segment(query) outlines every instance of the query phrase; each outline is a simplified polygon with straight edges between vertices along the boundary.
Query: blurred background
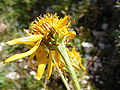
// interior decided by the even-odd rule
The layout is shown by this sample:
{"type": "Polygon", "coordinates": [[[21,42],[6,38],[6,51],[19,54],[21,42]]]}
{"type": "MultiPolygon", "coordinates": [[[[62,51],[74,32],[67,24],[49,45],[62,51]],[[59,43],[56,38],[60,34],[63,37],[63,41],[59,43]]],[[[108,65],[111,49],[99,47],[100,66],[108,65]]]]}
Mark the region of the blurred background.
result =
{"type": "MultiPolygon", "coordinates": [[[[0,0],[0,61],[2,61],[8,57],[16,53],[19,53],[24,52],[27,50],[24,45],[12,45],[14,46],[5,45],[5,42],[16,38],[22,37],[26,36],[22,29],[28,29],[30,24],[35,18],[41,14],[50,13],[56,13],[61,17],[66,16],[64,15],[69,15],[71,16],[71,20],[75,18],[75,22],[71,24],[71,29],[77,32],[77,36],[74,38],[73,43],[76,48],[80,53],[83,60],[83,64],[88,69],[85,71],[81,70],[77,71],[76,72],[80,82],[81,88],[81,90],[119,90],[120,88],[120,1],[118,0],[0,0]]],[[[44,87],[45,79],[44,75],[40,81],[35,80],[35,76],[36,72],[30,67],[26,56],[26,58],[18,60],[17,61],[5,64],[0,63],[0,90],[42,90],[44,87]]],[[[66,90],[66,89],[58,73],[54,69],[51,77],[47,82],[47,89],[50,90],[66,90]]],[[[70,86],[72,90],[73,90],[70,77],[66,74],[67,78],[68,76],[70,86]]]]}

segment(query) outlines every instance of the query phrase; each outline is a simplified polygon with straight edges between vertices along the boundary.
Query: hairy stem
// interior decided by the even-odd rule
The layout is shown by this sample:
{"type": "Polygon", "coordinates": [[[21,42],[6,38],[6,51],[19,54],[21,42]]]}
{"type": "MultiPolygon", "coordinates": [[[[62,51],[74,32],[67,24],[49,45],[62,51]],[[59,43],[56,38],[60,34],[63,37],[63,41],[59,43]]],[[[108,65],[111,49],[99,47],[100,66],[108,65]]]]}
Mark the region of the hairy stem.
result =
{"type": "Polygon", "coordinates": [[[67,52],[65,46],[64,42],[61,42],[63,43],[58,46],[57,47],[58,50],[63,58],[63,59],[65,62],[68,70],[71,76],[75,86],[76,90],[80,90],[80,86],[78,80],[77,81],[77,76],[76,76],[74,68],[73,68],[71,63],[67,52]]]}
{"type": "Polygon", "coordinates": [[[62,73],[62,72],[57,65],[55,59],[53,55],[52,54],[52,59],[57,69],[60,74],[61,78],[63,82],[66,87],[67,90],[70,90],[69,83],[68,85],[67,81],[62,73]]]}

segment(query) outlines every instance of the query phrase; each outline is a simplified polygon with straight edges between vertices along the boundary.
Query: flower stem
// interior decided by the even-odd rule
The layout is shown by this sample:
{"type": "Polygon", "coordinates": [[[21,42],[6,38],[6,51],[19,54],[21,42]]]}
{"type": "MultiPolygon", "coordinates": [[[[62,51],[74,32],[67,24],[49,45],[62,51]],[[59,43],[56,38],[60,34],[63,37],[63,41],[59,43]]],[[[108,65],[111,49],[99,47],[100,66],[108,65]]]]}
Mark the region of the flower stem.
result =
{"type": "Polygon", "coordinates": [[[69,83],[68,85],[67,81],[62,73],[62,72],[57,65],[55,59],[53,55],[52,54],[52,59],[57,69],[60,74],[61,78],[63,82],[66,87],[67,90],[70,90],[69,83]]]}
{"type": "Polygon", "coordinates": [[[71,76],[73,81],[74,81],[74,83],[76,90],[80,90],[80,86],[78,81],[77,78],[76,74],[75,73],[74,68],[73,68],[71,63],[67,52],[65,46],[64,42],[61,42],[63,43],[58,46],[57,47],[58,50],[63,58],[63,59],[65,62],[69,72],[71,76]]]}

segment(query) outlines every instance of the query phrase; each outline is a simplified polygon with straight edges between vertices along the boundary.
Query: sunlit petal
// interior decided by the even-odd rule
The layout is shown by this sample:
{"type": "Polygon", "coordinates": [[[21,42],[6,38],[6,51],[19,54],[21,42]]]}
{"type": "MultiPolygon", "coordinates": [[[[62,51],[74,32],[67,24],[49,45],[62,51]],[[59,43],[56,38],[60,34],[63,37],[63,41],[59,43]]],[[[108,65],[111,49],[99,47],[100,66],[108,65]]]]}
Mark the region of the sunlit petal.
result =
{"type": "Polygon", "coordinates": [[[23,29],[24,32],[30,36],[31,35],[33,35],[27,31],[28,30],[23,29]]]}
{"type": "Polygon", "coordinates": [[[18,54],[16,54],[6,59],[4,62],[5,63],[9,62],[20,59],[28,56],[35,52],[39,46],[40,42],[41,41],[37,42],[35,46],[31,49],[28,51],[24,53],[18,54]]]}
{"type": "Polygon", "coordinates": [[[39,80],[40,80],[44,72],[46,66],[46,62],[42,62],[44,63],[40,63],[38,66],[37,74],[36,75],[36,79],[39,80]]]}
{"type": "Polygon", "coordinates": [[[65,16],[62,20],[61,18],[58,28],[60,28],[64,26],[68,23],[69,17],[70,16],[65,16]]]}
{"type": "Polygon", "coordinates": [[[36,53],[36,57],[38,64],[38,68],[36,76],[37,81],[38,80],[40,80],[44,72],[46,66],[46,62],[49,60],[47,60],[47,56],[46,51],[45,51],[43,46],[40,46],[37,51],[36,53]]]}
{"type": "Polygon", "coordinates": [[[80,67],[74,63],[72,63],[73,67],[77,69],[80,69],[80,67]]]}
{"type": "Polygon", "coordinates": [[[83,70],[87,70],[86,69],[80,62],[80,66],[83,70]]]}
{"type": "Polygon", "coordinates": [[[51,53],[50,51],[48,64],[47,71],[46,75],[47,75],[46,79],[49,79],[51,75],[53,66],[52,57],[51,53]]]}
{"type": "Polygon", "coordinates": [[[27,45],[31,44],[35,44],[33,43],[40,40],[43,38],[43,35],[32,35],[27,37],[15,39],[7,42],[5,43],[10,45],[17,44],[29,44],[27,45]]]}

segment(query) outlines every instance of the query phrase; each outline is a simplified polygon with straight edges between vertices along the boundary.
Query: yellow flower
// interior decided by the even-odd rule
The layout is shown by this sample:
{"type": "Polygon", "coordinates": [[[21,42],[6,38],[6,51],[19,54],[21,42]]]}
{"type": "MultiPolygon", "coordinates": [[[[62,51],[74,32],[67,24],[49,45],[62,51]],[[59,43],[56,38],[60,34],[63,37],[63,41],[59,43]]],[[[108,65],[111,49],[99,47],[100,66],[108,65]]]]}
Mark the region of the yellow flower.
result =
{"type": "Polygon", "coordinates": [[[76,50],[75,48],[72,48],[71,52],[67,47],[67,51],[73,66],[74,67],[77,69],[83,68],[81,69],[85,70],[87,69],[82,65],[82,59],[80,55],[76,50]]]}
{"type": "MultiPolygon", "coordinates": [[[[30,31],[28,33],[25,29],[24,31],[30,36],[27,37],[15,39],[7,42],[5,43],[10,45],[17,44],[26,44],[31,46],[29,51],[20,54],[16,54],[6,59],[4,62],[5,63],[17,60],[21,58],[23,58],[29,56],[29,58],[28,60],[33,67],[36,65],[32,62],[32,61],[34,57],[36,57],[37,69],[38,67],[36,77],[39,81],[40,80],[43,74],[46,67],[47,65],[46,79],[50,79],[49,78],[51,75],[54,64],[52,60],[52,56],[54,56],[57,64],[60,69],[63,70],[67,70],[66,67],[66,65],[60,54],[56,49],[55,47],[59,45],[60,45],[60,43],[64,41],[64,42],[70,39],[76,35],[77,34],[73,31],[68,31],[69,27],[67,26],[69,26],[71,22],[69,22],[69,16],[65,16],[64,18],[59,19],[59,18],[55,13],[54,15],[50,14],[45,14],[45,15],[37,17],[37,19],[32,22],[29,28],[30,31]]],[[[74,57],[71,57],[71,62],[72,62],[74,67],[75,67],[80,66],[78,65],[74,63],[77,59],[80,63],[80,65],[81,67],[81,60],[78,59],[79,55],[76,56],[74,61],[74,57]]],[[[76,53],[78,53],[77,52],[73,50],[72,52],[68,51],[69,55],[71,56],[71,54],[76,53]]]]}
{"type": "Polygon", "coordinates": [[[55,13],[54,15],[47,13],[49,14],[44,14],[43,17],[39,16],[40,17],[36,17],[38,18],[32,22],[29,28],[31,31],[31,33],[36,34],[41,34],[46,36],[46,37],[50,34],[48,33],[56,34],[56,33],[61,36],[74,36],[77,34],[73,31],[68,31],[69,28],[67,27],[69,26],[71,22],[68,22],[70,17],[69,16],[65,16],[64,18],[59,19],[59,18],[55,13]]]}

